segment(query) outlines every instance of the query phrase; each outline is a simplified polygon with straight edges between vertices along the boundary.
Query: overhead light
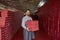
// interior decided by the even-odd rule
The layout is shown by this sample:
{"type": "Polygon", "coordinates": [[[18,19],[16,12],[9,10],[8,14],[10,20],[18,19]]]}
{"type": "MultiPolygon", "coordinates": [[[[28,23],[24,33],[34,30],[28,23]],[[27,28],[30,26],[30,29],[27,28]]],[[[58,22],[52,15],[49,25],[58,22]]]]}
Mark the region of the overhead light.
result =
{"type": "Polygon", "coordinates": [[[46,0],[41,0],[43,1],[40,1],[37,7],[42,7],[46,2],[46,0]]]}

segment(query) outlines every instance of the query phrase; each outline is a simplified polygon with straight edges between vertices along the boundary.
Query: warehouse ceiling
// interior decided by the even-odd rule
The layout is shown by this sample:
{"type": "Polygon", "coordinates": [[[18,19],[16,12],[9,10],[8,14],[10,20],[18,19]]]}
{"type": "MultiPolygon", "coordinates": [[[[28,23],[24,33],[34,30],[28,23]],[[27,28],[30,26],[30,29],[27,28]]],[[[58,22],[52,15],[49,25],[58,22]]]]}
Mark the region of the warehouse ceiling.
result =
{"type": "Polygon", "coordinates": [[[0,4],[1,3],[6,6],[8,7],[17,8],[15,9],[26,11],[24,10],[29,9],[34,12],[37,8],[38,5],[41,0],[0,0],[0,4]]]}

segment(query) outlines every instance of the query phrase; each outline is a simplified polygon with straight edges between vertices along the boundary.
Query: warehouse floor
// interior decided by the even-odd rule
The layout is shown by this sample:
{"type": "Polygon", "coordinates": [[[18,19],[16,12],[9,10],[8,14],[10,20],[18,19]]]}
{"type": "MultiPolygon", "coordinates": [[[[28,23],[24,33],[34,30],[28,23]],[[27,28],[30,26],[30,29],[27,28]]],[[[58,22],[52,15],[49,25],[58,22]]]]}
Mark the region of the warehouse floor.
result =
{"type": "MultiPolygon", "coordinates": [[[[47,33],[43,32],[45,31],[41,31],[39,32],[38,30],[36,33],[35,31],[35,36],[36,36],[34,40],[49,40],[48,37],[47,33]]],[[[19,29],[12,39],[13,40],[23,40],[23,30],[21,29],[19,29]]]]}

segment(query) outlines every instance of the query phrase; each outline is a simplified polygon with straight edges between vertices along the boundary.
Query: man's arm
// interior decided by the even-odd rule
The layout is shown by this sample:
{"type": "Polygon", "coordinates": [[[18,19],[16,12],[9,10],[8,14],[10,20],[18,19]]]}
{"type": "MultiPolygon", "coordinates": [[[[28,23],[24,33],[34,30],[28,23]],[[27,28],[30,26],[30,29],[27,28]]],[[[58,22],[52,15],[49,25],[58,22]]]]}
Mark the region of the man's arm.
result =
{"type": "Polygon", "coordinates": [[[25,19],[22,19],[22,27],[25,29],[27,29],[25,23],[25,19]]]}

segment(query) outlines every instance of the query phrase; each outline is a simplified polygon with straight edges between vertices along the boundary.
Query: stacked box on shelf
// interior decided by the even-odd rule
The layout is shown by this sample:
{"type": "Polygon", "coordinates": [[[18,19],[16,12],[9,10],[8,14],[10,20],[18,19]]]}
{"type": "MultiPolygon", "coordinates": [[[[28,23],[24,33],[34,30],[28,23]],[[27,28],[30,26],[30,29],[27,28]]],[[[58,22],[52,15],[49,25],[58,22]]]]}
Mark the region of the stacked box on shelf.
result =
{"type": "Polygon", "coordinates": [[[0,40],[2,40],[2,28],[6,27],[5,26],[5,17],[7,17],[7,15],[6,15],[8,11],[6,10],[4,10],[5,14],[2,12],[0,12],[1,15],[0,20],[0,33],[1,37],[0,35],[0,40]]]}
{"type": "Polygon", "coordinates": [[[46,5],[44,5],[43,7],[39,8],[39,10],[38,10],[39,21],[40,21],[40,23],[42,23],[42,25],[41,25],[44,30],[45,31],[48,33],[48,36],[49,36],[49,40],[60,40],[60,8],[59,8],[60,6],[59,6],[60,3],[59,0],[50,0],[51,1],[46,3],[46,5]],[[48,20],[46,21],[46,20],[48,20]],[[48,22],[46,23],[46,22],[48,22]],[[41,20],[41,21],[40,20],[41,20]]]}
{"type": "Polygon", "coordinates": [[[2,25],[5,25],[5,18],[0,17],[0,39],[1,40],[2,35],[1,34],[2,34],[1,31],[2,27],[5,27],[2,25]]]}
{"type": "MultiPolygon", "coordinates": [[[[9,25],[12,23],[10,23],[12,20],[12,16],[11,15],[9,16],[8,17],[9,13],[8,11],[7,16],[6,18],[5,16],[5,26],[1,29],[2,31],[1,30],[2,35],[1,33],[2,37],[2,40],[10,40],[11,39],[10,36],[11,31],[10,30],[11,26],[9,25]]],[[[3,9],[3,11],[4,11],[4,10],[3,9]]]]}
{"type": "MultiPolygon", "coordinates": [[[[0,27],[1,30],[0,29],[1,37],[0,38],[1,38],[1,40],[11,40],[11,39],[17,31],[19,29],[20,26],[18,26],[18,23],[19,23],[18,20],[17,20],[15,15],[19,15],[17,13],[6,10],[3,10],[1,11],[2,18],[5,18],[5,20],[4,20],[5,22],[4,22],[5,24],[3,25],[3,27],[0,27]]],[[[3,19],[2,19],[3,20],[3,19]]],[[[1,22],[0,22],[1,23],[1,22]]],[[[3,23],[3,22],[2,23],[3,23]]]]}

